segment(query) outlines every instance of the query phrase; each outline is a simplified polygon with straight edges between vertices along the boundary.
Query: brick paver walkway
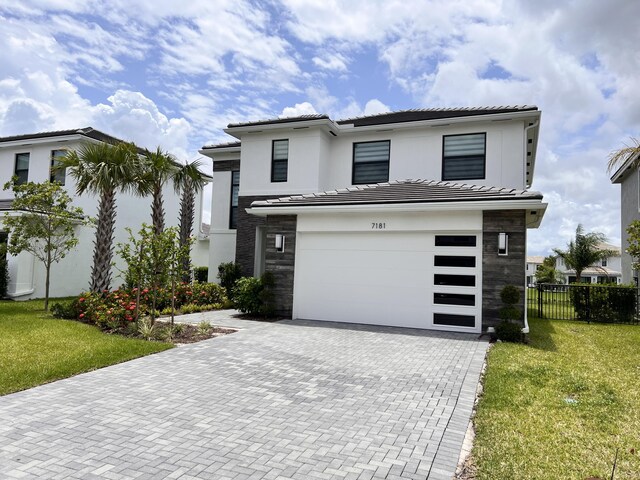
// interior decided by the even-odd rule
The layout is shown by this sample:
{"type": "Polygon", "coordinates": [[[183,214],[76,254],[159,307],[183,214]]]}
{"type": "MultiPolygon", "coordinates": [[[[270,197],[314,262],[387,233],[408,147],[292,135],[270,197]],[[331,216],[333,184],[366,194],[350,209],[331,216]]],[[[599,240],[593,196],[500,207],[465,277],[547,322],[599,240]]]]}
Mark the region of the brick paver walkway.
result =
{"type": "Polygon", "coordinates": [[[0,478],[215,479],[452,479],[467,425],[487,345],[470,335],[301,321],[286,321],[251,327],[234,334],[175,349],[0,398],[0,478]]]}

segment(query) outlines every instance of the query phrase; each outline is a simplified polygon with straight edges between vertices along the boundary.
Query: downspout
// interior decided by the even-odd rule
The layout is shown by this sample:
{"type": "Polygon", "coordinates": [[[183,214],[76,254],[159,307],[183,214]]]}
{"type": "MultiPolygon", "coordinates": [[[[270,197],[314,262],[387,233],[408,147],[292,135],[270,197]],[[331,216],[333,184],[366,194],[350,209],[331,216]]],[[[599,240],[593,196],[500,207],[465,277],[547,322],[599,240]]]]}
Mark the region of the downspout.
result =
{"type": "MultiPolygon", "coordinates": [[[[527,132],[531,129],[536,127],[540,124],[538,119],[534,123],[524,128],[523,156],[523,186],[527,187],[527,144],[527,132]]],[[[527,306],[528,300],[525,294],[524,326],[521,333],[528,334],[529,332],[528,315],[528,311],[527,306]]],[[[525,279],[525,292],[528,293],[526,283],[526,276],[525,279]]],[[[525,258],[525,267],[526,265],[526,256],[525,258]]]]}

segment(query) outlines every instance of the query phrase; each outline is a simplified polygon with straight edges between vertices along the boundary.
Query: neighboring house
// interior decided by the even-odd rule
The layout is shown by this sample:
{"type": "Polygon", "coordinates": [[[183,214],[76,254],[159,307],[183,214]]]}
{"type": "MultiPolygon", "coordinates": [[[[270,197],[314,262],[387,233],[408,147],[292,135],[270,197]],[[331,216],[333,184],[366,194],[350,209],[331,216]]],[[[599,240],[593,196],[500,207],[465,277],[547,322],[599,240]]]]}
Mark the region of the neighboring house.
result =
{"type": "Polygon", "coordinates": [[[632,265],[634,260],[626,251],[629,246],[627,229],[631,223],[636,220],[640,220],[640,169],[632,167],[638,159],[638,155],[632,155],[612,176],[610,182],[621,185],[621,237],[622,241],[621,250],[621,261],[622,283],[633,283],[638,284],[638,272],[633,269],[632,265]]]}
{"type": "Polygon", "coordinates": [[[526,256],[526,282],[527,286],[533,286],[537,284],[536,273],[540,267],[543,263],[545,258],[544,256],[526,256]]]}
{"type": "Polygon", "coordinates": [[[213,180],[210,275],[212,281],[220,261],[237,261],[246,275],[274,274],[277,313],[294,318],[476,332],[497,323],[501,289],[508,284],[519,286],[524,304],[526,229],[538,227],[546,208],[540,193],[527,191],[533,179],[541,112],[534,106],[410,110],[336,121],[323,114],[228,125],[224,131],[241,141],[203,147],[199,152],[213,159],[213,180]]]}
{"type": "MultiPolygon", "coordinates": [[[[584,270],[581,275],[581,281],[584,283],[613,283],[618,284],[622,283],[622,271],[621,251],[620,247],[606,243],[602,243],[598,245],[600,250],[612,250],[615,254],[600,261],[598,265],[594,265],[584,270]]],[[[556,268],[560,274],[564,276],[564,284],[570,284],[576,282],[576,276],[575,271],[567,267],[562,258],[556,257],[556,268]]]]}
{"type": "MultiPolygon", "coordinates": [[[[17,175],[20,181],[42,182],[55,180],[61,183],[73,199],[73,205],[83,208],[85,215],[93,217],[97,215],[98,199],[88,193],[81,196],[75,194],[75,180],[65,170],[53,174],[51,169],[57,158],[87,142],[101,142],[116,143],[120,140],[89,127],[80,129],[21,135],[0,138],[0,186],[9,181],[13,175],[17,175]]],[[[51,267],[51,297],[76,295],[89,287],[95,232],[92,227],[77,226],[76,231],[79,242],[76,248],[68,253],[67,257],[51,267]]],[[[8,297],[19,300],[44,297],[44,266],[32,255],[25,251],[16,257],[9,256],[9,278],[8,297]]],[[[151,197],[141,198],[118,193],[116,197],[117,212],[114,244],[128,241],[127,226],[136,233],[144,222],[151,224],[151,197]]],[[[178,226],[179,198],[170,184],[163,189],[167,226],[178,226]]],[[[203,266],[208,262],[208,237],[195,231],[197,238],[194,248],[194,255],[203,266]]],[[[7,241],[7,233],[3,231],[1,217],[6,212],[11,212],[12,190],[0,191],[0,241],[7,241]]],[[[121,260],[114,254],[115,266],[112,273],[112,287],[119,286],[123,280],[119,275],[124,266],[121,260]]],[[[197,209],[194,226],[201,225],[201,209],[197,209]]],[[[201,197],[196,204],[202,206],[201,197]]]]}

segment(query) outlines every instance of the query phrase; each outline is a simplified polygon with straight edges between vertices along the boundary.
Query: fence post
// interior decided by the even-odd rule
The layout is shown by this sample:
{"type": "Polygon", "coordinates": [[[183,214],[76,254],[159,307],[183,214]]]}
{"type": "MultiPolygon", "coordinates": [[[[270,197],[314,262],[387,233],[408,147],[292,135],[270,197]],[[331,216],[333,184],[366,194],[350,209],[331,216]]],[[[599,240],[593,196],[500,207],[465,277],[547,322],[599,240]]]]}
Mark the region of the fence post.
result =
{"type": "Polygon", "coordinates": [[[591,287],[589,286],[585,286],[586,290],[586,305],[587,321],[589,325],[590,323],[590,313],[591,315],[590,308],[590,297],[591,287]]]}
{"type": "Polygon", "coordinates": [[[537,288],[538,296],[537,294],[538,312],[538,318],[542,319],[543,318],[542,307],[542,286],[541,284],[537,284],[537,288]]]}

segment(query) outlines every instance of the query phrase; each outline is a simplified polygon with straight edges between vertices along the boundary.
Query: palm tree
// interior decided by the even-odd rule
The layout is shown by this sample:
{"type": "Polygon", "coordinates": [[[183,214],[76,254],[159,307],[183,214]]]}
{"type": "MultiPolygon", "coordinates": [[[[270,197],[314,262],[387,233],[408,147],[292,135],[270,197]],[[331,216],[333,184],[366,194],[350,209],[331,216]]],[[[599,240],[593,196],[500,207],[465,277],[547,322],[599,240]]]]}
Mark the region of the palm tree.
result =
{"type": "Polygon", "coordinates": [[[626,145],[620,149],[612,152],[608,157],[608,172],[615,171],[623,165],[629,160],[635,157],[632,167],[637,168],[640,164],[640,140],[639,140],[631,136],[631,141],[632,145],[626,145]]]}
{"type": "Polygon", "coordinates": [[[113,246],[116,212],[116,193],[134,191],[139,180],[140,162],[137,153],[137,147],[132,143],[123,142],[115,145],[101,142],[83,145],[78,151],[71,151],[60,160],[59,168],[68,168],[71,176],[76,180],[76,191],[79,196],[87,192],[99,196],[99,201],[97,217],[96,238],[94,243],[93,262],[91,273],[90,288],[91,292],[101,292],[110,288],[111,282],[111,266],[113,255],[113,246]]]}
{"type": "Polygon", "coordinates": [[[563,259],[568,268],[575,270],[576,276],[576,282],[580,283],[582,272],[587,268],[592,266],[604,259],[615,254],[614,251],[600,248],[601,244],[607,241],[604,234],[597,232],[585,233],[581,223],[577,227],[575,240],[571,240],[566,251],[558,249],[554,249],[554,253],[563,259]]]}
{"type": "MultiPolygon", "coordinates": [[[[182,191],[179,216],[179,242],[181,247],[188,246],[192,233],[195,214],[195,202],[196,194],[202,190],[207,182],[200,169],[203,164],[198,159],[181,167],[179,172],[174,179],[174,185],[177,191],[182,191]]],[[[183,281],[189,281],[191,277],[190,264],[190,255],[183,258],[182,265],[182,277],[183,281]]]]}
{"type": "Polygon", "coordinates": [[[165,215],[162,190],[165,184],[169,181],[174,181],[180,170],[180,166],[174,156],[157,147],[156,152],[145,151],[145,161],[142,187],[146,192],[152,194],[151,216],[154,233],[159,234],[164,231],[165,221],[165,215]]]}

